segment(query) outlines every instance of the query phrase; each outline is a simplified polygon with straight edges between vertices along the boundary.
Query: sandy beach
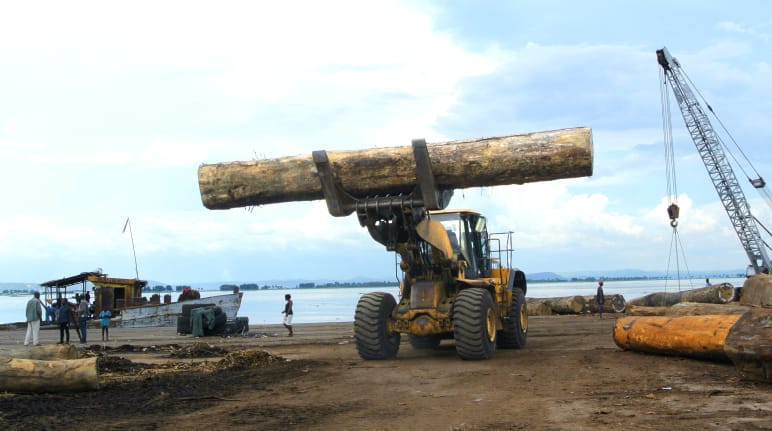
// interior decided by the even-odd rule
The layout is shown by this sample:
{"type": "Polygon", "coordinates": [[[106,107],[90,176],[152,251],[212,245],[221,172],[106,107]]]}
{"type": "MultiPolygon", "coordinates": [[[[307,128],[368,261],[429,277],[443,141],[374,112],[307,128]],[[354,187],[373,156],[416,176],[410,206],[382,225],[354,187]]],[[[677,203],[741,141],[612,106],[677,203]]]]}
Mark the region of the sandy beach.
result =
{"type": "MultiPolygon", "coordinates": [[[[59,429],[82,426],[116,429],[193,429],[266,430],[286,429],[341,430],[386,430],[409,429],[436,430],[765,430],[772,429],[772,390],[768,384],[741,381],[730,364],[621,351],[610,336],[615,319],[584,315],[570,316],[530,317],[528,344],[524,350],[499,350],[491,361],[463,361],[456,356],[451,339],[434,351],[415,351],[404,337],[397,359],[385,361],[364,361],[356,354],[351,323],[295,325],[295,337],[288,337],[281,325],[251,326],[247,336],[195,338],[177,335],[174,328],[112,329],[110,342],[101,343],[98,329],[91,329],[89,346],[78,346],[81,356],[99,356],[100,390],[66,394],[0,394],[0,429],[59,429]]],[[[0,354],[7,355],[23,347],[24,329],[0,330],[0,354]]],[[[41,330],[42,344],[57,343],[58,330],[41,330]]]]}

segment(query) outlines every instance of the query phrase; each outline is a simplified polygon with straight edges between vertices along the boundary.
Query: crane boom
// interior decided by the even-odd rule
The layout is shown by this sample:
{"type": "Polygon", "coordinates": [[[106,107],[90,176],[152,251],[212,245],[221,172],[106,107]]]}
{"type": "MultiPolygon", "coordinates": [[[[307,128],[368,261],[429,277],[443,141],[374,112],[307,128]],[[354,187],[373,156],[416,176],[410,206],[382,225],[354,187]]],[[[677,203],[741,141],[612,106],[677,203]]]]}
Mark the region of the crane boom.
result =
{"type": "Polygon", "coordinates": [[[665,76],[673,91],[686,126],[707,170],[709,176],[729,217],[754,270],[758,273],[769,273],[771,264],[748,203],[717,135],[701,105],[695,96],[681,70],[680,65],[665,47],[656,51],[658,62],[662,68],[665,76]]]}

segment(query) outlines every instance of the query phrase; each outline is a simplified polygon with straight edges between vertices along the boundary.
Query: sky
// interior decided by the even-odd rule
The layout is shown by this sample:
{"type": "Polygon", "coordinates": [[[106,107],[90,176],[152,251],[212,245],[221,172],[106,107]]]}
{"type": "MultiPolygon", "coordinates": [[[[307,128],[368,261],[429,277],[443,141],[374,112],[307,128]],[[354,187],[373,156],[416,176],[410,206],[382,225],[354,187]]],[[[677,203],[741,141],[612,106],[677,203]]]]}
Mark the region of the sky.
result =
{"type": "MultiPolygon", "coordinates": [[[[673,273],[744,268],[749,263],[670,95],[678,203],[682,210],[676,238],[669,224],[662,106],[656,50],[666,45],[761,175],[772,179],[772,4],[762,0],[729,2],[677,1],[622,2],[612,1],[332,1],[263,1],[3,2],[0,9],[0,281],[38,283],[100,268],[112,277],[139,278],[173,284],[286,280],[396,279],[395,256],[371,238],[354,216],[333,218],[322,201],[275,204],[248,209],[208,210],[201,203],[196,169],[202,164],[306,155],[321,148],[329,151],[405,146],[418,137],[434,142],[578,127],[592,127],[595,171],[591,177],[456,191],[449,207],[476,208],[488,217],[489,231],[514,231],[515,265],[526,272],[595,272],[632,268],[673,273]]],[[[762,222],[772,220],[769,204],[749,186],[744,191],[754,213],[762,222]]]]}

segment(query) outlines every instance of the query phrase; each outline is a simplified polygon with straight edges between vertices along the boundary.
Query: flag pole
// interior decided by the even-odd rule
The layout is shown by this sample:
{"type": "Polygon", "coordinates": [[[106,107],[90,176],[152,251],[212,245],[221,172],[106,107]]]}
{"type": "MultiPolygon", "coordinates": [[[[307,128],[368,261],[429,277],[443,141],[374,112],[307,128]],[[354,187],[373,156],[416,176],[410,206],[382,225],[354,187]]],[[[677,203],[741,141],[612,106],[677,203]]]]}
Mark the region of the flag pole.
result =
{"type": "Polygon", "coordinates": [[[130,234],[132,246],[133,255],[135,264],[135,269],[136,277],[137,281],[139,279],[138,272],[138,268],[135,247],[133,238],[133,234],[131,228],[130,219],[128,216],[127,219],[123,229],[124,234],[127,228],[128,227],[130,234]]]}

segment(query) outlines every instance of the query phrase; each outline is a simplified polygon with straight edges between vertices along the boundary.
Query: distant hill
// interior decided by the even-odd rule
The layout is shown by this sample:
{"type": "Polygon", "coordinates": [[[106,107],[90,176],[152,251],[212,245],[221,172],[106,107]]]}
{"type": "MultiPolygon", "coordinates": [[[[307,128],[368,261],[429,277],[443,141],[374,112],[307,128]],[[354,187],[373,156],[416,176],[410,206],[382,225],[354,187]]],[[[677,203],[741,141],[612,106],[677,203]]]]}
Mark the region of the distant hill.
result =
{"type": "Polygon", "coordinates": [[[540,272],[538,273],[527,273],[525,278],[529,281],[567,281],[567,278],[553,272],[540,272]]]}

